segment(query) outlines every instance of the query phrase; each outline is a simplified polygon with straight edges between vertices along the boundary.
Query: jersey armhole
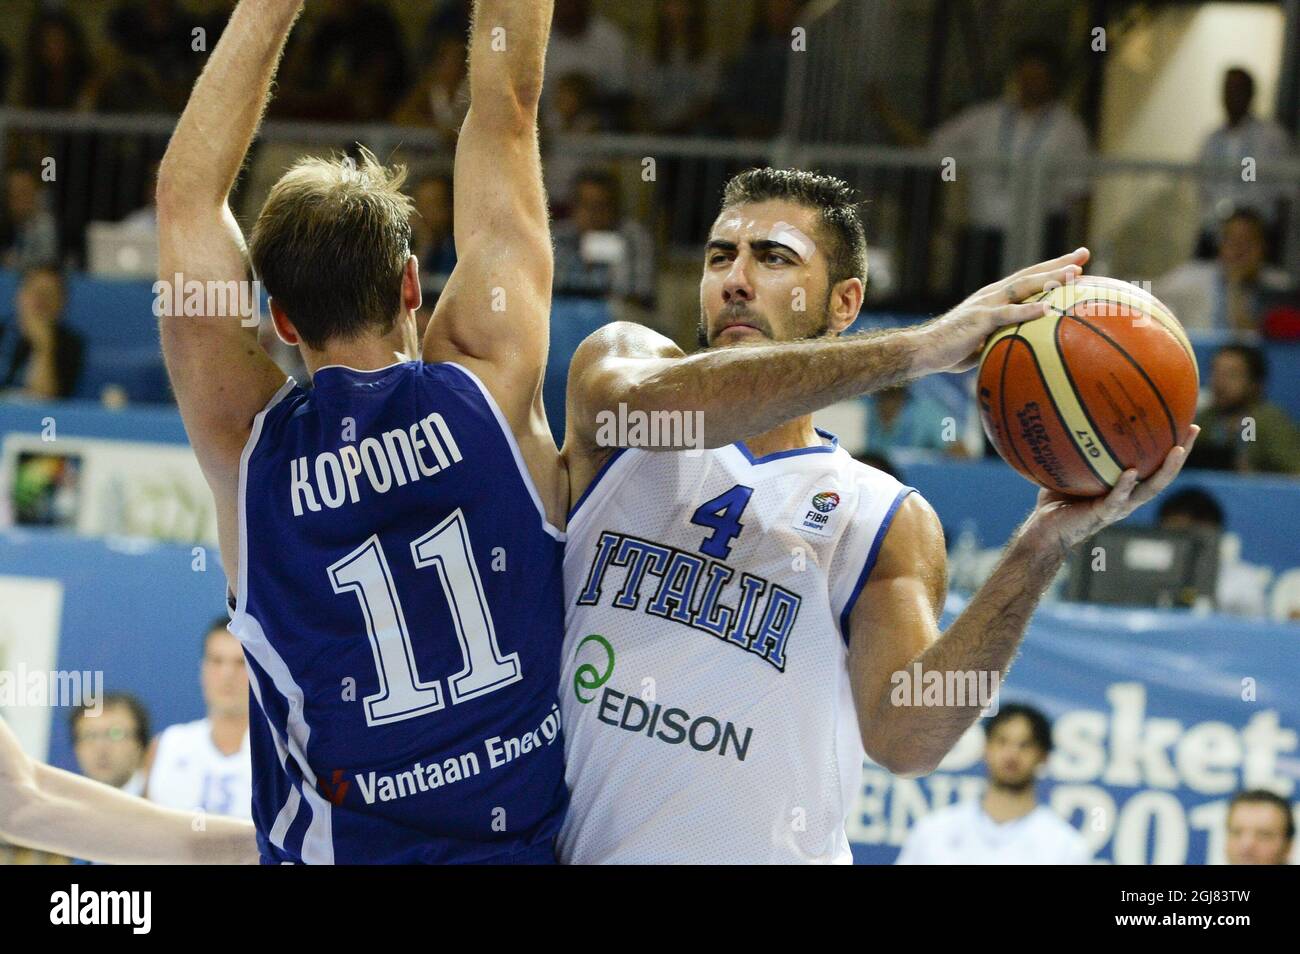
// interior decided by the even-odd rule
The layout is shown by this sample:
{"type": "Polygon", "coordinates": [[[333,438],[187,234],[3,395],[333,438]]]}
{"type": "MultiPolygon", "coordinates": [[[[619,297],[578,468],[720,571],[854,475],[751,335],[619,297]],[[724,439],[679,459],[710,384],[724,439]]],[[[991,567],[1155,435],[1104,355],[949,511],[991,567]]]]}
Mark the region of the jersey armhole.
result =
{"type": "Polygon", "coordinates": [[[881,519],[867,551],[863,565],[838,617],[841,634],[846,648],[850,641],[850,618],[857,601],[873,570],[885,537],[900,506],[909,494],[916,492],[915,488],[902,485],[893,498],[881,519]]]}
{"type": "Polygon", "coordinates": [[[248,470],[251,457],[261,437],[266,415],[284,399],[296,386],[296,381],[290,376],[267,404],[255,417],[249,437],[241,454],[239,470],[237,510],[238,518],[238,567],[234,606],[229,630],[238,637],[247,612],[248,591],[247,586],[249,559],[246,502],[248,470]]]}
{"type": "Polygon", "coordinates": [[[436,362],[436,364],[453,368],[465,375],[478,389],[496,419],[500,431],[504,437],[511,451],[519,474],[538,512],[544,532],[563,544],[566,538],[565,532],[555,527],[548,519],[543,502],[525,462],[515,436],[499,406],[489,390],[479,377],[466,367],[453,361],[436,362]]]}

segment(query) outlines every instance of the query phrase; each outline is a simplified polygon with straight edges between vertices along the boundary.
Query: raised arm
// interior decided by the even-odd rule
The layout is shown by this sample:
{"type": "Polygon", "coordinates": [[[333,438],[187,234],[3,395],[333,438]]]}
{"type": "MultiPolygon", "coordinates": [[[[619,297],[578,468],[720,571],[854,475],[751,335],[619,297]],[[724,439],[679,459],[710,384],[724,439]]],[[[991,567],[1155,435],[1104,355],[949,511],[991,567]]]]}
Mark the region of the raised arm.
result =
{"type": "Polygon", "coordinates": [[[946,698],[943,705],[895,706],[893,696],[895,673],[910,678],[917,663],[923,673],[962,673],[966,685],[979,685],[979,673],[1006,674],[1025,634],[1030,617],[1073,546],[1133,512],[1167,486],[1179,472],[1200,429],[1193,427],[1182,443],[1171,450],[1160,470],[1139,484],[1134,470],[1126,471],[1108,496],[1089,499],[1069,498],[1042,490],[1034,511],[1014,535],[993,572],[953,623],[941,635],[938,624],[946,590],[946,558],[938,517],[920,497],[911,494],[900,507],[886,535],[876,564],[850,616],[850,676],[862,739],[868,755],[896,775],[917,775],[932,772],[982,711],[978,699],[967,698],[965,706],[946,698]]]}
{"type": "Polygon", "coordinates": [[[516,430],[527,422],[544,372],[548,342],[553,257],[538,143],[537,117],[553,3],[549,0],[475,0],[469,47],[470,107],[457,142],[454,182],[454,238],[458,260],[426,330],[423,351],[426,361],[452,360],[464,363],[483,379],[516,430]]]}
{"type": "Polygon", "coordinates": [[[23,751],[7,725],[0,719],[0,839],[26,847],[109,864],[215,864],[256,863],[258,856],[253,825],[240,820],[213,816],[204,817],[202,825],[196,825],[196,815],[164,808],[81,776],[34,761],[23,751]]]}
{"type": "Polygon", "coordinates": [[[255,331],[238,303],[251,300],[245,241],[227,200],[266,108],[275,67],[303,0],[241,0],[192,93],[160,165],[156,190],[160,248],[160,283],[155,288],[163,314],[159,316],[163,352],[172,386],[191,442],[216,499],[228,572],[233,572],[232,538],[239,458],[255,417],[286,379],[258,344],[255,331]],[[210,314],[176,314],[173,305],[195,289],[201,289],[210,314]]]}
{"type": "Polygon", "coordinates": [[[571,365],[565,454],[595,453],[599,413],[619,411],[703,413],[703,446],[717,448],[754,435],[841,400],[940,371],[963,370],[973,364],[987,336],[1000,327],[1043,316],[1043,303],[1019,304],[1052,283],[1062,284],[1079,273],[1087,252],[1076,252],[1026,269],[981,290],[948,313],[924,325],[885,332],[710,349],[688,356],[665,337],[640,326],[620,322],[597,331],[580,346],[571,365]]]}

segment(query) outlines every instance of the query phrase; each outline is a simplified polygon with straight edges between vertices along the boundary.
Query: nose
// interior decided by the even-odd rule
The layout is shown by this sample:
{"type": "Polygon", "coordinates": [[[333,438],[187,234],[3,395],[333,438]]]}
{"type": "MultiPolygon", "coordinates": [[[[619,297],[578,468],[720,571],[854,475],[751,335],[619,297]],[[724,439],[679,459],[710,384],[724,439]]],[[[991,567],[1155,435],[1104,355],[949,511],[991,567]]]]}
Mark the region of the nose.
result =
{"type": "Polygon", "coordinates": [[[754,298],[753,289],[747,271],[747,256],[741,253],[734,260],[724,280],[722,292],[724,303],[731,303],[735,301],[751,302],[754,298]]]}

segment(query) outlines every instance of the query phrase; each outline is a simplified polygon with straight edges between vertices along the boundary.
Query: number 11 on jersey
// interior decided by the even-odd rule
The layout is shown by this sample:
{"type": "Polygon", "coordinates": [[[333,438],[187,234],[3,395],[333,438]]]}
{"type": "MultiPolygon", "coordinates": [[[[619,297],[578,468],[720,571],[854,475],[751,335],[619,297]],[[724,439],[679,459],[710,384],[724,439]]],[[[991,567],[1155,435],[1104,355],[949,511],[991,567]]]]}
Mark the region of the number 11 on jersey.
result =
{"type": "MultiPolygon", "coordinates": [[[[354,592],[361,606],[379,678],[379,691],[362,699],[368,726],[387,724],[444,709],[441,680],[421,681],[417,670],[411,638],[389,566],[377,535],[372,535],[359,547],[327,569],[335,593],[354,592]]],[[[462,652],[463,667],[447,680],[452,705],[490,693],[523,678],[517,652],[502,656],[471,547],[464,513],[459,509],[410,544],[411,558],[417,568],[436,568],[462,652]]]]}

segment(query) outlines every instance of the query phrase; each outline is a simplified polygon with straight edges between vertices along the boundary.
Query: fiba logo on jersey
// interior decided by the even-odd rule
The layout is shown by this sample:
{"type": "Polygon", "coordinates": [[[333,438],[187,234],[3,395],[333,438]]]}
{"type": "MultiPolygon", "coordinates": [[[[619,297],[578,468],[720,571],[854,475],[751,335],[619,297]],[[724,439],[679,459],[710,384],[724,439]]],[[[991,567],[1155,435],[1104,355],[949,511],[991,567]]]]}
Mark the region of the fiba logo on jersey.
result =
{"type": "Polygon", "coordinates": [[[830,524],[832,515],[840,503],[841,499],[838,493],[828,490],[813,493],[809,507],[796,522],[796,526],[800,529],[825,536],[830,534],[830,524]]]}
{"type": "Polygon", "coordinates": [[[812,506],[819,512],[825,514],[829,513],[837,507],[840,501],[839,495],[830,491],[824,491],[816,494],[812,499],[812,506]]]}

